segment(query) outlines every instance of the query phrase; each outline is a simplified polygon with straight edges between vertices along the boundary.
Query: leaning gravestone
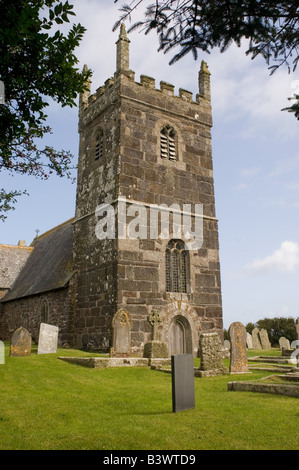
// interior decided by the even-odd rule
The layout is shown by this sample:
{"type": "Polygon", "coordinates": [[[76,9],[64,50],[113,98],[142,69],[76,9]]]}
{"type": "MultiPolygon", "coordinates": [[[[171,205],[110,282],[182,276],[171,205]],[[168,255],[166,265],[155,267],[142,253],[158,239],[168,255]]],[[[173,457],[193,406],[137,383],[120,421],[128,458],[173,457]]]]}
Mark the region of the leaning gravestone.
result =
{"type": "Polygon", "coordinates": [[[271,349],[271,344],[269,340],[267,330],[265,329],[261,329],[259,332],[259,336],[262,348],[263,349],[271,349]]]}
{"type": "Polygon", "coordinates": [[[195,408],[195,398],[194,375],[193,355],[189,354],[179,354],[171,356],[172,374],[172,398],[173,412],[174,412],[195,408]]]}
{"type": "Polygon", "coordinates": [[[248,373],[248,365],[246,349],[246,338],[247,336],[245,326],[240,322],[235,322],[230,325],[229,332],[230,339],[231,343],[230,364],[229,369],[230,373],[248,373]]]}
{"type": "Polygon", "coordinates": [[[255,350],[262,349],[262,346],[260,341],[259,332],[258,328],[254,328],[252,332],[252,339],[253,349],[255,350]]]}
{"type": "Polygon", "coordinates": [[[20,327],[13,334],[10,345],[10,356],[15,356],[13,357],[22,356],[27,356],[31,354],[31,342],[32,344],[31,336],[27,329],[20,327]]]}
{"type": "Polygon", "coordinates": [[[253,349],[252,337],[250,333],[248,332],[247,331],[246,341],[246,345],[248,349],[253,349]]]}
{"type": "Polygon", "coordinates": [[[290,350],[291,346],[290,347],[290,342],[287,338],[283,337],[279,338],[279,345],[281,350],[286,349],[286,350],[290,350]]]}
{"type": "Polygon", "coordinates": [[[43,323],[41,323],[40,326],[37,355],[38,354],[42,354],[55,353],[57,352],[58,338],[58,334],[59,328],[56,326],[43,323]]]}

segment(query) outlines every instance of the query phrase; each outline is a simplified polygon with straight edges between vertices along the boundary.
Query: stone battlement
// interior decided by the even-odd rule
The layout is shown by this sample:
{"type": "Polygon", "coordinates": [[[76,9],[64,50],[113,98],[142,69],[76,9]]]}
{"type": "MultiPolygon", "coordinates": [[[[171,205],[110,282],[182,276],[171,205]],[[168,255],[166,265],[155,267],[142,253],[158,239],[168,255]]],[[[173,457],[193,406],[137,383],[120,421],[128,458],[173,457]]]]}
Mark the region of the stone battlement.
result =
{"type": "MultiPolygon", "coordinates": [[[[113,77],[107,79],[104,84],[98,88],[95,93],[91,94],[90,89],[90,80],[87,84],[88,90],[80,95],[80,106],[79,113],[80,115],[91,105],[96,101],[100,109],[113,101],[113,91],[116,85],[118,86],[123,79],[128,81],[138,93],[138,87],[142,90],[168,97],[198,106],[203,107],[205,112],[209,112],[210,104],[210,74],[206,62],[202,60],[200,70],[198,74],[198,92],[194,100],[192,91],[179,88],[178,94],[175,94],[175,86],[165,81],[161,80],[158,89],[155,78],[142,74],[139,82],[135,81],[135,72],[129,68],[129,41],[123,24],[122,25],[119,38],[117,42],[117,50],[116,71],[113,77]]],[[[87,68],[86,64],[84,67],[87,68]]]]}

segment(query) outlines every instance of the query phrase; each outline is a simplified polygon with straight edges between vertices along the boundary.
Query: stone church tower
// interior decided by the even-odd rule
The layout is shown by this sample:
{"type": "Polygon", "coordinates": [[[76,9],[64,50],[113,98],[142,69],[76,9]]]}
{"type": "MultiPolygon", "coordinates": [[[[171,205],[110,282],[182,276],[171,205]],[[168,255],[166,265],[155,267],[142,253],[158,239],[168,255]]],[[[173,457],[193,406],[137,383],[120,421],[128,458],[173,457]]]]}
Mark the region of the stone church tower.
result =
{"type": "Polygon", "coordinates": [[[116,73],[93,94],[86,92],[80,96],[79,123],[80,142],[76,210],[74,225],[74,267],[77,271],[75,316],[74,321],[75,347],[110,352],[115,355],[144,355],[144,346],[155,341],[163,343],[168,355],[182,352],[198,354],[200,333],[216,332],[222,337],[222,311],[217,220],[215,210],[211,142],[212,119],[210,97],[210,75],[206,63],[202,62],[198,78],[199,92],[194,101],[191,92],[181,89],[176,97],[173,85],[162,81],[157,89],[153,78],[141,74],[140,82],[135,81],[135,74],[129,67],[129,40],[122,24],[117,44],[116,73]],[[174,220],[177,215],[190,221],[189,230],[174,231],[174,220]],[[190,234],[197,222],[201,229],[201,242],[198,246],[190,243],[190,234]],[[169,229],[162,224],[163,214],[169,216],[169,229]]]}

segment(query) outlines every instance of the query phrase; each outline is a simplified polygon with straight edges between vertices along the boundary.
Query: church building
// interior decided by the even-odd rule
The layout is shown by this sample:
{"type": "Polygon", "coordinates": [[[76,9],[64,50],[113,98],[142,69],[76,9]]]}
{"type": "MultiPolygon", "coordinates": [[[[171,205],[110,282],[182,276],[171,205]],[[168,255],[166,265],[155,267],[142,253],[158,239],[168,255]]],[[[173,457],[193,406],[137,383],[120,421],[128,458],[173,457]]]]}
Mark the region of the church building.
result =
{"type": "Polygon", "coordinates": [[[198,75],[198,93],[194,100],[192,92],[182,89],[176,95],[173,84],[161,81],[158,89],[154,78],[142,74],[137,82],[129,64],[129,41],[123,24],[116,45],[116,73],[92,94],[87,90],[79,98],[79,128],[80,140],[75,214],[73,218],[34,239],[30,247],[0,245],[0,340],[9,340],[16,329],[23,325],[37,341],[40,323],[49,323],[59,327],[59,345],[102,352],[117,356],[141,356],[149,354],[148,344],[159,343],[164,344],[163,355],[182,353],[198,354],[200,333],[217,332],[223,340],[223,332],[218,229],[215,206],[211,138],[212,120],[210,86],[210,71],[203,60],[198,75]]]}

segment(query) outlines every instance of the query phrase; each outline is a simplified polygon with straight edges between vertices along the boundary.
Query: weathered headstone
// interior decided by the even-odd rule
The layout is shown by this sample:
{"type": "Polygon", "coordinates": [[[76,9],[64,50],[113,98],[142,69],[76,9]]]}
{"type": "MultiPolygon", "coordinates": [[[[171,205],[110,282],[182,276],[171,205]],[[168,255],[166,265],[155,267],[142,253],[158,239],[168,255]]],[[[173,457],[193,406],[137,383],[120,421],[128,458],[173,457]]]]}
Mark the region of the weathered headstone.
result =
{"type": "Polygon", "coordinates": [[[246,345],[248,349],[253,349],[253,345],[252,338],[251,334],[248,332],[247,331],[246,341],[246,345]]]}
{"type": "Polygon", "coordinates": [[[230,373],[248,373],[248,365],[246,349],[246,338],[247,336],[245,326],[240,322],[235,322],[230,325],[229,329],[229,333],[231,344],[230,361],[230,365],[229,369],[230,373]]]}
{"type": "Polygon", "coordinates": [[[156,310],[152,310],[151,315],[147,318],[152,327],[152,340],[148,342],[144,345],[143,357],[148,358],[165,358],[169,357],[168,354],[168,349],[167,344],[159,340],[159,326],[162,320],[158,311],[156,310]]]}
{"type": "Polygon", "coordinates": [[[113,332],[113,346],[110,351],[110,355],[116,357],[129,357],[131,350],[131,330],[132,324],[129,315],[126,310],[120,309],[115,315],[112,322],[113,332]]]}
{"type": "Polygon", "coordinates": [[[10,348],[10,356],[27,356],[31,354],[31,345],[32,341],[31,336],[27,329],[20,327],[13,334],[11,339],[10,348]]]}
{"type": "Polygon", "coordinates": [[[180,354],[171,356],[172,374],[172,402],[173,412],[176,412],[189,409],[193,409],[195,406],[195,397],[194,374],[193,356],[190,354],[180,354]]]}
{"type": "Polygon", "coordinates": [[[209,373],[206,375],[226,374],[227,370],[223,365],[222,343],[219,336],[217,332],[212,333],[204,333],[200,335],[199,356],[200,354],[200,370],[209,373]]]}
{"type": "Polygon", "coordinates": [[[3,341],[0,341],[0,364],[5,364],[5,346],[3,341]]]}
{"type": "Polygon", "coordinates": [[[258,328],[254,328],[252,332],[252,339],[253,349],[255,350],[262,349],[262,346],[260,340],[259,334],[259,330],[258,328]]]}
{"type": "Polygon", "coordinates": [[[259,336],[262,348],[263,349],[271,349],[271,344],[268,337],[268,333],[266,329],[261,329],[259,332],[259,336]]]}
{"type": "Polygon", "coordinates": [[[283,337],[282,337],[280,338],[279,339],[279,345],[281,350],[285,349],[288,350],[291,348],[290,343],[290,342],[287,338],[283,337]]]}
{"type": "Polygon", "coordinates": [[[58,333],[59,329],[57,326],[51,325],[45,323],[41,323],[40,326],[38,343],[38,347],[37,354],[42,354],[55,353],[57,352],[58,340],[58,333]]]}
{"type": "Polygon", "coordinates": [[[224,340],[222,352],[222,356],[225,360],[226,359],[230,357],[230,346],[231,348],[230,341],[228,340],[224,340]]]}

